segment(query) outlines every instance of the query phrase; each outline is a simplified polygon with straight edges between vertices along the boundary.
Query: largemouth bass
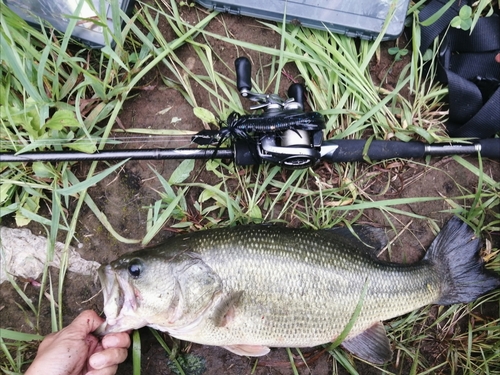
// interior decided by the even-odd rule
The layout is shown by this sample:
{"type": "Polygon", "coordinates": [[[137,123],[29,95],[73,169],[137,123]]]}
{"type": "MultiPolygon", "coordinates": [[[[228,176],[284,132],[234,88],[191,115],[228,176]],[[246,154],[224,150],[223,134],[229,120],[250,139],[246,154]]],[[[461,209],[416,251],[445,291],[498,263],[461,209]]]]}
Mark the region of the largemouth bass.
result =
{"type": "Polygon", "coordinates": [[[500,286],[500,276],[485,270],[479,257],[480,241],[469,227],[459,219],[453,217],[439,233],[420,262],[410,265],[381,262],[374,254],[385,243],[385,234],[371,227],[357,227],[355,236],[345,227],[317,231],[269,226],[247,226],[201,231],[177,236],[159,246],[130,253],[99,269],[99,275],[103,288],[106,322],[97,330],[98,335],[149,326],[169,333],[176,338],[202,344],[221,346],[239,355],[258,356],[267,354],[271,347],[308,347],[332,342],[341,334],[354,315],[355,321],[342,345],[354,354],[373,363],[384,363],[393,356],[382,321],[393,318],[432,303],[445,305],[473,301],[481,295],[500,286]]]}

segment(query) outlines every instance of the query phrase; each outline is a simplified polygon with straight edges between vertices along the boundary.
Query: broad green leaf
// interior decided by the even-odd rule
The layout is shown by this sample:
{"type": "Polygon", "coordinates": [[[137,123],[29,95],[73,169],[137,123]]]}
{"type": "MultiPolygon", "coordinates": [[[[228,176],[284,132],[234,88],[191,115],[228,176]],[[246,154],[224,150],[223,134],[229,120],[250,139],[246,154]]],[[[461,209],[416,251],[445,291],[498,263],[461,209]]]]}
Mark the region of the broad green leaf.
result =
{"type": "Polygon", "coordinates": [[[461,23],[462,21],[460,17],[459,16],[455,16],[450,23],[450,26],[455,28],[460,29],[461,27],[461,23]]]}
{"type": "Polygon", "coordinates": [[[470,18],[472,14],[472,9],[470,6],[466,5],[465,5],[460,9],[459,14],[460,18],[461,18],[464,20],[470,18]]]}
{"type": "Polygon", "coordinates": [[[2,204],[2,206],[9,196],[9,191],[14,185],[10,183],[5,183],[0,184],[0,204],[2,204]]]}
{"type": "Polygon", "coordinates": [[[30,223],[31,219],[28,218],[21,213],[21,211],[17,211],[15,215],[15,220],[16,224],[18,227],[22,227],[27,225],[30,223]]]}
{"type": "Polygon", "coordinates": [[[74,112],[69,110],[59,110],[55,112],[51,119],[48,120],[45,125],[48,128],[56,130],[61,130],[67,127],[71,128],[74,127],[79,127],[79,123],[75,116],[74,112]]]}
{"type": "Polygon", "coordinates": [[[247,212],[248,215],[253,219],[262,219],[262,213],[258,205],[255,204],[250,207],[249,208],[247,212]]]}
{"type": "Polygon", "coordinates": [[[210,199],[218,197],[221,195],[220,186],[221,188],[222,183],[220,183],[212,187],[208,187],[208,185],[204,185],[205,189],[203,190],[199,196],[198,201],[203,203],[204,202],[210,199]]]}
{"type": "Polygon", "coordinates": [[[432,60],[433,56],[433,51],[431,49],[427,49],[424,54],[422,58],[424,62],[426,62],[432,60]]]}
{"type": "Polygon", "coordinates": [[[183,182],[187,179],[194,168],[195,160],[193,159],[189,159],[181,162],[181,163],[174,171],[170,177],[168,181],[170,185],[178,184],[183,182]]]}
{"type": "Polygon", "coordinates": [[[25,106],[26,111],[27,109],[27,115],[30,119],[30,124],[33,129],[40,130],[40,129],[42,125],[39,112],[41,110],[35,102],[33,98],[28,98],[26,101],[25,106]]]}
{"type": "Polygon", "coordinates": [[[217,125],[217,121],[216,118],[213,113],[204,108],[200,107],[195,107],[193,110],[194,115],[204,122],[209,123],[216,125],[217,125]]]}
{"type": "Polygon", "coordinates": [[[470,29],[472,25],[473,20],[471,18],[467,18],[467,19],[462,20],[461,25],[462,30],[470,30],[470,29]]]}
{"type": "Polygon", "coordinates": [[[50,178],[54,177],[54,172],[50,166],[49,164],[42,162],[34,162],[32,165],[32,169],[36,176],[42,178],[50,178]]]}
{"type": "Polygon", "coordinates": [[[96,152],[97,148],[95,144],[90,142],[87,140],[81,140],[74,142],[63,145],[73,150],[87,153],[91,154],[96,152]]]}
{"type": "Polygon", "coordinates": [[[388,49],[388,53],[391,55],[395,55],[396,54],[400,51],[399,47],[392,47],[388,49]]]}

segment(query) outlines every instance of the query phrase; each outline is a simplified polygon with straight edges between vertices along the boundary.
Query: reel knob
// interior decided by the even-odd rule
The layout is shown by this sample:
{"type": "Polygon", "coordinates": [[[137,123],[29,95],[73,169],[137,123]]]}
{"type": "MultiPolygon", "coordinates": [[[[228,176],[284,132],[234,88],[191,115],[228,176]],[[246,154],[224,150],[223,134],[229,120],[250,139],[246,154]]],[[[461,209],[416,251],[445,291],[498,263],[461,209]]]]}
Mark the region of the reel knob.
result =
{"type": "Polygon", "coordinates": [[[251,64],[248,58],[244,57],[240,57],[235,60],[236,80],[237,87],[240,92],[243,96],[247,96],[246,92],[250,91],[252,87],[251,80],[251,64]]]}

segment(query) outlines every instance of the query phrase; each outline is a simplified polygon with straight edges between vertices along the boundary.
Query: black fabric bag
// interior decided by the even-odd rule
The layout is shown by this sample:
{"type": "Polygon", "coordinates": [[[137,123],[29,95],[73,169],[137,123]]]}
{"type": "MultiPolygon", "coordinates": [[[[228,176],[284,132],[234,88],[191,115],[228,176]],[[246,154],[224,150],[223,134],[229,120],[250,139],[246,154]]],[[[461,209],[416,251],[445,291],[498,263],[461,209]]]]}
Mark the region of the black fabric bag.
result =
{"type": "MultiPolygon", "coordinates": [[[[490,17],[480,17],[472,32],[449,27],[451,20],[458,15],[461,7],[468,4],[466,0],[458,0],[435,22],[428,26],[422,26],[420,51],[423,55],[436,37],[444,35],[440,50],[440,62],[437,77],[441,82],[449,85],[449,119],[447,123],[448,133],[453,137],[482,138],[489,138],[500,132],[500,16],[498,12],[490,17]]],[[[421,22],[429,18],[450,1],[448,0],[431,0],[420,13],[419,17],[421,22]]]]}

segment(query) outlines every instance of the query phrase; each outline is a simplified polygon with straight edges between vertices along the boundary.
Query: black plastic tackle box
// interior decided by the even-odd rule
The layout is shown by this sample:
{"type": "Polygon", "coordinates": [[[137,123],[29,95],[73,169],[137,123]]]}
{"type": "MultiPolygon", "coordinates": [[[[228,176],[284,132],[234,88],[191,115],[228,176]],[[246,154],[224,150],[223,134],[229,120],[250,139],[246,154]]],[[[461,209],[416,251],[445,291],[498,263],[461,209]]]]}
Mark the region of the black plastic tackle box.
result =
{"type": "Polygon", "coordinates": [[[382,40],[389,40],[397,38],[403,31],[405,19],[409,4],[409,0],[194,0],[199,4],[207,8],[221,12],[254,17],[272,21],[283,22],[284,16],[287,23],[300,24],[307,27],[318,29],[327,29],[332,32],[365,39],[375,39],[383,29],[386,19],[390,17],[388,26],[382,40]]]}

